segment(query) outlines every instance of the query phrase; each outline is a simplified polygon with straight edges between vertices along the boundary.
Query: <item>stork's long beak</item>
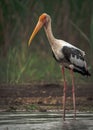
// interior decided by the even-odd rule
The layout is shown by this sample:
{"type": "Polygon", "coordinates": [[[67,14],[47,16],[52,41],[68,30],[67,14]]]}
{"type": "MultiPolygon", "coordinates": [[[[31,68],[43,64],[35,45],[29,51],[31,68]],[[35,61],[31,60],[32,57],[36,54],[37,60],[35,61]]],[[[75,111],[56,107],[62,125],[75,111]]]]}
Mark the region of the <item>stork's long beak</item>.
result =
{"type": "Polygon", "coordinates": [[[42,27],[44,23],[43,22],[39,20],[31,36],[30,37],[28,44],[29,47],[33,39],[38,32],[42,27]]]}

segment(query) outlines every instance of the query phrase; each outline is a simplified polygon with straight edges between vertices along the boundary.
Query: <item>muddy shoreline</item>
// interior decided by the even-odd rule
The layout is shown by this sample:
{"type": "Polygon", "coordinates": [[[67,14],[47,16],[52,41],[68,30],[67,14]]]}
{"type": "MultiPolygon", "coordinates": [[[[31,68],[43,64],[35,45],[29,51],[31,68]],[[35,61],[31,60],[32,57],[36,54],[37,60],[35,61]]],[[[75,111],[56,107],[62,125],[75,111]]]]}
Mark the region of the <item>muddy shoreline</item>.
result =
{"type": "MultiPolygon", "coordinates": [[[[62,110],[62,106],[63,102],[62,103],[63,93],[63,85],[59,84],[39,83],[41,84],[33,84],[15,85],[0,85],[0,110],[3,111],[33,111],[37,110],[39,111],[56,110],[62,110]]],[[[76,85],[76,102],[77,110],[84,111],[93,111],[93,84],[88,84],[90,85],[76,85]]],[[[71,110],[73,109],[72,98],[72,90],[71,86],[68,86],[67,91],[67,99],[66,108],[67,110],[71,110]]]]}

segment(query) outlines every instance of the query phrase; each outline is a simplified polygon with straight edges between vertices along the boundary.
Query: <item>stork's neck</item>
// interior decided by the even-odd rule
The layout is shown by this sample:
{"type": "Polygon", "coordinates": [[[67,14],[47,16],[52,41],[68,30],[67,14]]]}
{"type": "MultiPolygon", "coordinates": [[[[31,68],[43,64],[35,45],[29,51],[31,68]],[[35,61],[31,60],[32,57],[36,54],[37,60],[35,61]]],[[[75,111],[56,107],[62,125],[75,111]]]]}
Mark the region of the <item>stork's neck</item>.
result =
{"type": "Polygon", "coordinates": [[[53,35],[53,34],[51,26],[51,21],[49,21],[49,22],[45,24],[44,28],[48,39],[51,46],[54,45],[56,39],[55,38],[53,35]]]}

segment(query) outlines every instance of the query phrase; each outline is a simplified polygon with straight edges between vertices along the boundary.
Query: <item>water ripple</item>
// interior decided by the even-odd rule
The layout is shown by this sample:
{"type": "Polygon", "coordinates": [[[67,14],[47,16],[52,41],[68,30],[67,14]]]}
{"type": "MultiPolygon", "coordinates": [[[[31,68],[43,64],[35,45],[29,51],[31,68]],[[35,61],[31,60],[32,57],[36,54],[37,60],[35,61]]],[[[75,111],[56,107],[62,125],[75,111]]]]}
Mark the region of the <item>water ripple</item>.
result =
{"type": "Polygon", "coordinates": [[[75,121],[73,118],[73,114],[71,113],[67,114],[66,117],[66,121],[63,121],[62,118],[62,113],[60,112],[48,112],[44,113],[43,111],[43,113],[39,112],[35,113],[22,113],[24,112],[16,113],[6,113],[2,112],[4,113],[0,113],[0,130],[93,130],[93,113],[82,113],[78,112],[77,114],[77,118],[75,121]]]}

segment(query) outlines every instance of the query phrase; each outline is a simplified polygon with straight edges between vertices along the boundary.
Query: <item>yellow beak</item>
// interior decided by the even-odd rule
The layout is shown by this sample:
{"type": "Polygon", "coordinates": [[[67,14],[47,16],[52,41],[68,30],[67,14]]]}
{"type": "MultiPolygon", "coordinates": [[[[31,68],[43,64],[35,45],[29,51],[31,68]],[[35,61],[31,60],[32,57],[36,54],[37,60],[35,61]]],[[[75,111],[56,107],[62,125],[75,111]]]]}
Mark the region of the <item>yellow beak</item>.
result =
{"type": "Polygon", "coordinates": [[[44,23],[43,22],[39,20],[31,36],[30,37],[29,42],[28,40],[28,45],[29,47],[33,39],[38,32],[42,27],[44,23]]]}

